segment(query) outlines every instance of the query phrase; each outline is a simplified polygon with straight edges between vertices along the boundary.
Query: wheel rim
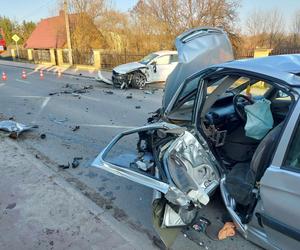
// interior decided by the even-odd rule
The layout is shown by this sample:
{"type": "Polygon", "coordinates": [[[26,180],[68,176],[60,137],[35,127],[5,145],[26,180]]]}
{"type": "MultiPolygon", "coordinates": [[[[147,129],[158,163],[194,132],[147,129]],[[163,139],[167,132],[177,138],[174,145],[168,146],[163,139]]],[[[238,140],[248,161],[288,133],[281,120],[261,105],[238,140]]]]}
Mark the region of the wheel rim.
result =
{"type": "Polygon", "coordinates": [[[137,87],[141,88],[145,86],[146,82],[146,81],[145,77],[141,74],[137,74],[135,78],[135,83],[137,87]]]}

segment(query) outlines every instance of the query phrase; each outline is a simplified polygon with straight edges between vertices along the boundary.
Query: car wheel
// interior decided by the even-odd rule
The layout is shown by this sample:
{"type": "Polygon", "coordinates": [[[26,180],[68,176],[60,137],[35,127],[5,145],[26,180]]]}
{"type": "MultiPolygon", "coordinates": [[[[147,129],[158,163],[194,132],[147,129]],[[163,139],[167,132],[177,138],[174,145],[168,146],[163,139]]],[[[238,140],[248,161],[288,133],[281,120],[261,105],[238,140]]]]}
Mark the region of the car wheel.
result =
{"type": "Polygon", "coordinates": [[[140,89],[144,88],[146,84],[146,80],[147,80],[145,75],[143,73],[139,72],[135,72],[133,75],[131,83],[132,87],[140,89]]]}

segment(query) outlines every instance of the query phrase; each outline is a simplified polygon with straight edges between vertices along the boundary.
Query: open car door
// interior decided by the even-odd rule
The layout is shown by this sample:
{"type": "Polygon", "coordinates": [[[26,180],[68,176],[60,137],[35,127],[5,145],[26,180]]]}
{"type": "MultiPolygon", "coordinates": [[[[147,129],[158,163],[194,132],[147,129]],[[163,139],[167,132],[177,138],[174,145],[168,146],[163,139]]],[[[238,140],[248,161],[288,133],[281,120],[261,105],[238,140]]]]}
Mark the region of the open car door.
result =
{"type": "Polygon", "coordinates": [[[105,170],[111,173],[128,179],[156,190],[156,199],[155,208],[160,217],[156,224],[163,228],[183,226],[191,223],[197,213],[197,209],[209,202],[209,196],[219,184],[219,175],[208,153],[194,136],[183,128],[167,123],[158,123],[121,133],[115,137],[111,142],[97,157],[93,162],[91,166],[105,170]],[[159,208],[156,204],[160,204],[159,208]]]}
{"type": "Polygon", "coordinates": [[[300,216],[298,208],[300,207],[300,121],[300,103],[299,101],[284,131],[280,140],[271,166],[266,171],[260,182],[260,192],[263,208],[256,213],[261,225],[265,230],[267,236],[270,242],[279,249],[299,249],[300,245],[300,216]]]}

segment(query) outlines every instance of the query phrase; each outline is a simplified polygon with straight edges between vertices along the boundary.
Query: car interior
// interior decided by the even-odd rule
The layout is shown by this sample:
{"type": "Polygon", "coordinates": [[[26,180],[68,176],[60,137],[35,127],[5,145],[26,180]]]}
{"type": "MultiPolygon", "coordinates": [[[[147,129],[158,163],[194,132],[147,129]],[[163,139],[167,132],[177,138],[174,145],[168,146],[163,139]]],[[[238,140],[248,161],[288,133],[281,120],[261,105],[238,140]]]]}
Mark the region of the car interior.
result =
{"type": "MultiPolygon", "coordinates": [[[[205,86],[203,95],[205,99],[200,109],[199,124],[213,151],[226,171],[226,188],[237,204],[238,211],[244,223],[249,219],[249,215],[256,203],[257,189],[257,185],[262,177],[266,169],[269,165],[276,147],[284,121],[288,114],[294,99],[292,95],[285,92],[276,85],[276,83],[262,79],[240,75],[223,75],[219,76],[211,76],[205,80],[205,86]],[[257,119],[263,126],[266,121],[259,116],[259,111],[253,114],[253,117],[247,116],[245,107],[252,105],[262,99],[264,103],[269,103],[269,113],[272,117],[273,123],[263,137],[258,139],[250,136],[245,131],[247,120],[248,119],[257,119]]],[[[258,132],[260,127],[255,128],[258,132]]]]}

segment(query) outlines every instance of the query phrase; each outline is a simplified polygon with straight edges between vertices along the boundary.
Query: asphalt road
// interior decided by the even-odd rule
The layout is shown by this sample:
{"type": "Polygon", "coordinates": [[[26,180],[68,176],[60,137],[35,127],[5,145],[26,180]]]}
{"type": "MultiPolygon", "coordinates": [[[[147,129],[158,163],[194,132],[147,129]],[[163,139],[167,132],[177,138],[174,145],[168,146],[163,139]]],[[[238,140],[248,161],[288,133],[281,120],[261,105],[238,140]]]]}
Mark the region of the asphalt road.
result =
{"type": "MultiPolygon", "coordinates": [[[[163,91],[162,89],[155,89],[161,86],[153,85],[149,88],[157,90],[152,94],[147,94],[141,90],[118,90],[90,79],[65,76],[59,78],[51,73],[45,73],[43,81],[39,77],[39,73],[27,70],[27,80],[21,79],[22,69],[13,67],[1,66],[0,72],[6,71],[8,81],[0,81],[0,119],[14,117],[16,121],[27,124],[37,124],[38,128],[23,134],[19,137],[18,142],[31,151],[37,157],[59,173],[100,206],[110,211],[115,218],[146,234],[156,242],[156,234],[152,226],[150,205],[152,200],[152,191],[142,186],[105,172],[101,170],[90,167],[91,162],[116,134],[128,129],[144,125],[149,113],[160,107],[163,91]],[[79,167],[62,170],[57,165],[71,163],[74,157],[83,157],[79,167]],[[88,93],[70,94],[73,90],[85,88],[88,93]],[[41,139],[40,134],[46,134],[46,139],[41,139]],[[79,130],[73,131],[75,126],[80,126],[79,130]]],[[[184,234],[180,234],[172,248],[173,249],[256,249],[258,248],[238,235],[224,241],[213,241],[203,234],[199,233],[195,241],[202,244],[200,245],[187,239],[184,234]]],[[[220,224],[220,219],[225,211],[218,192],[208,206],[201,211],[202,215],[210,220],[214,224],[220,224]]]]}

